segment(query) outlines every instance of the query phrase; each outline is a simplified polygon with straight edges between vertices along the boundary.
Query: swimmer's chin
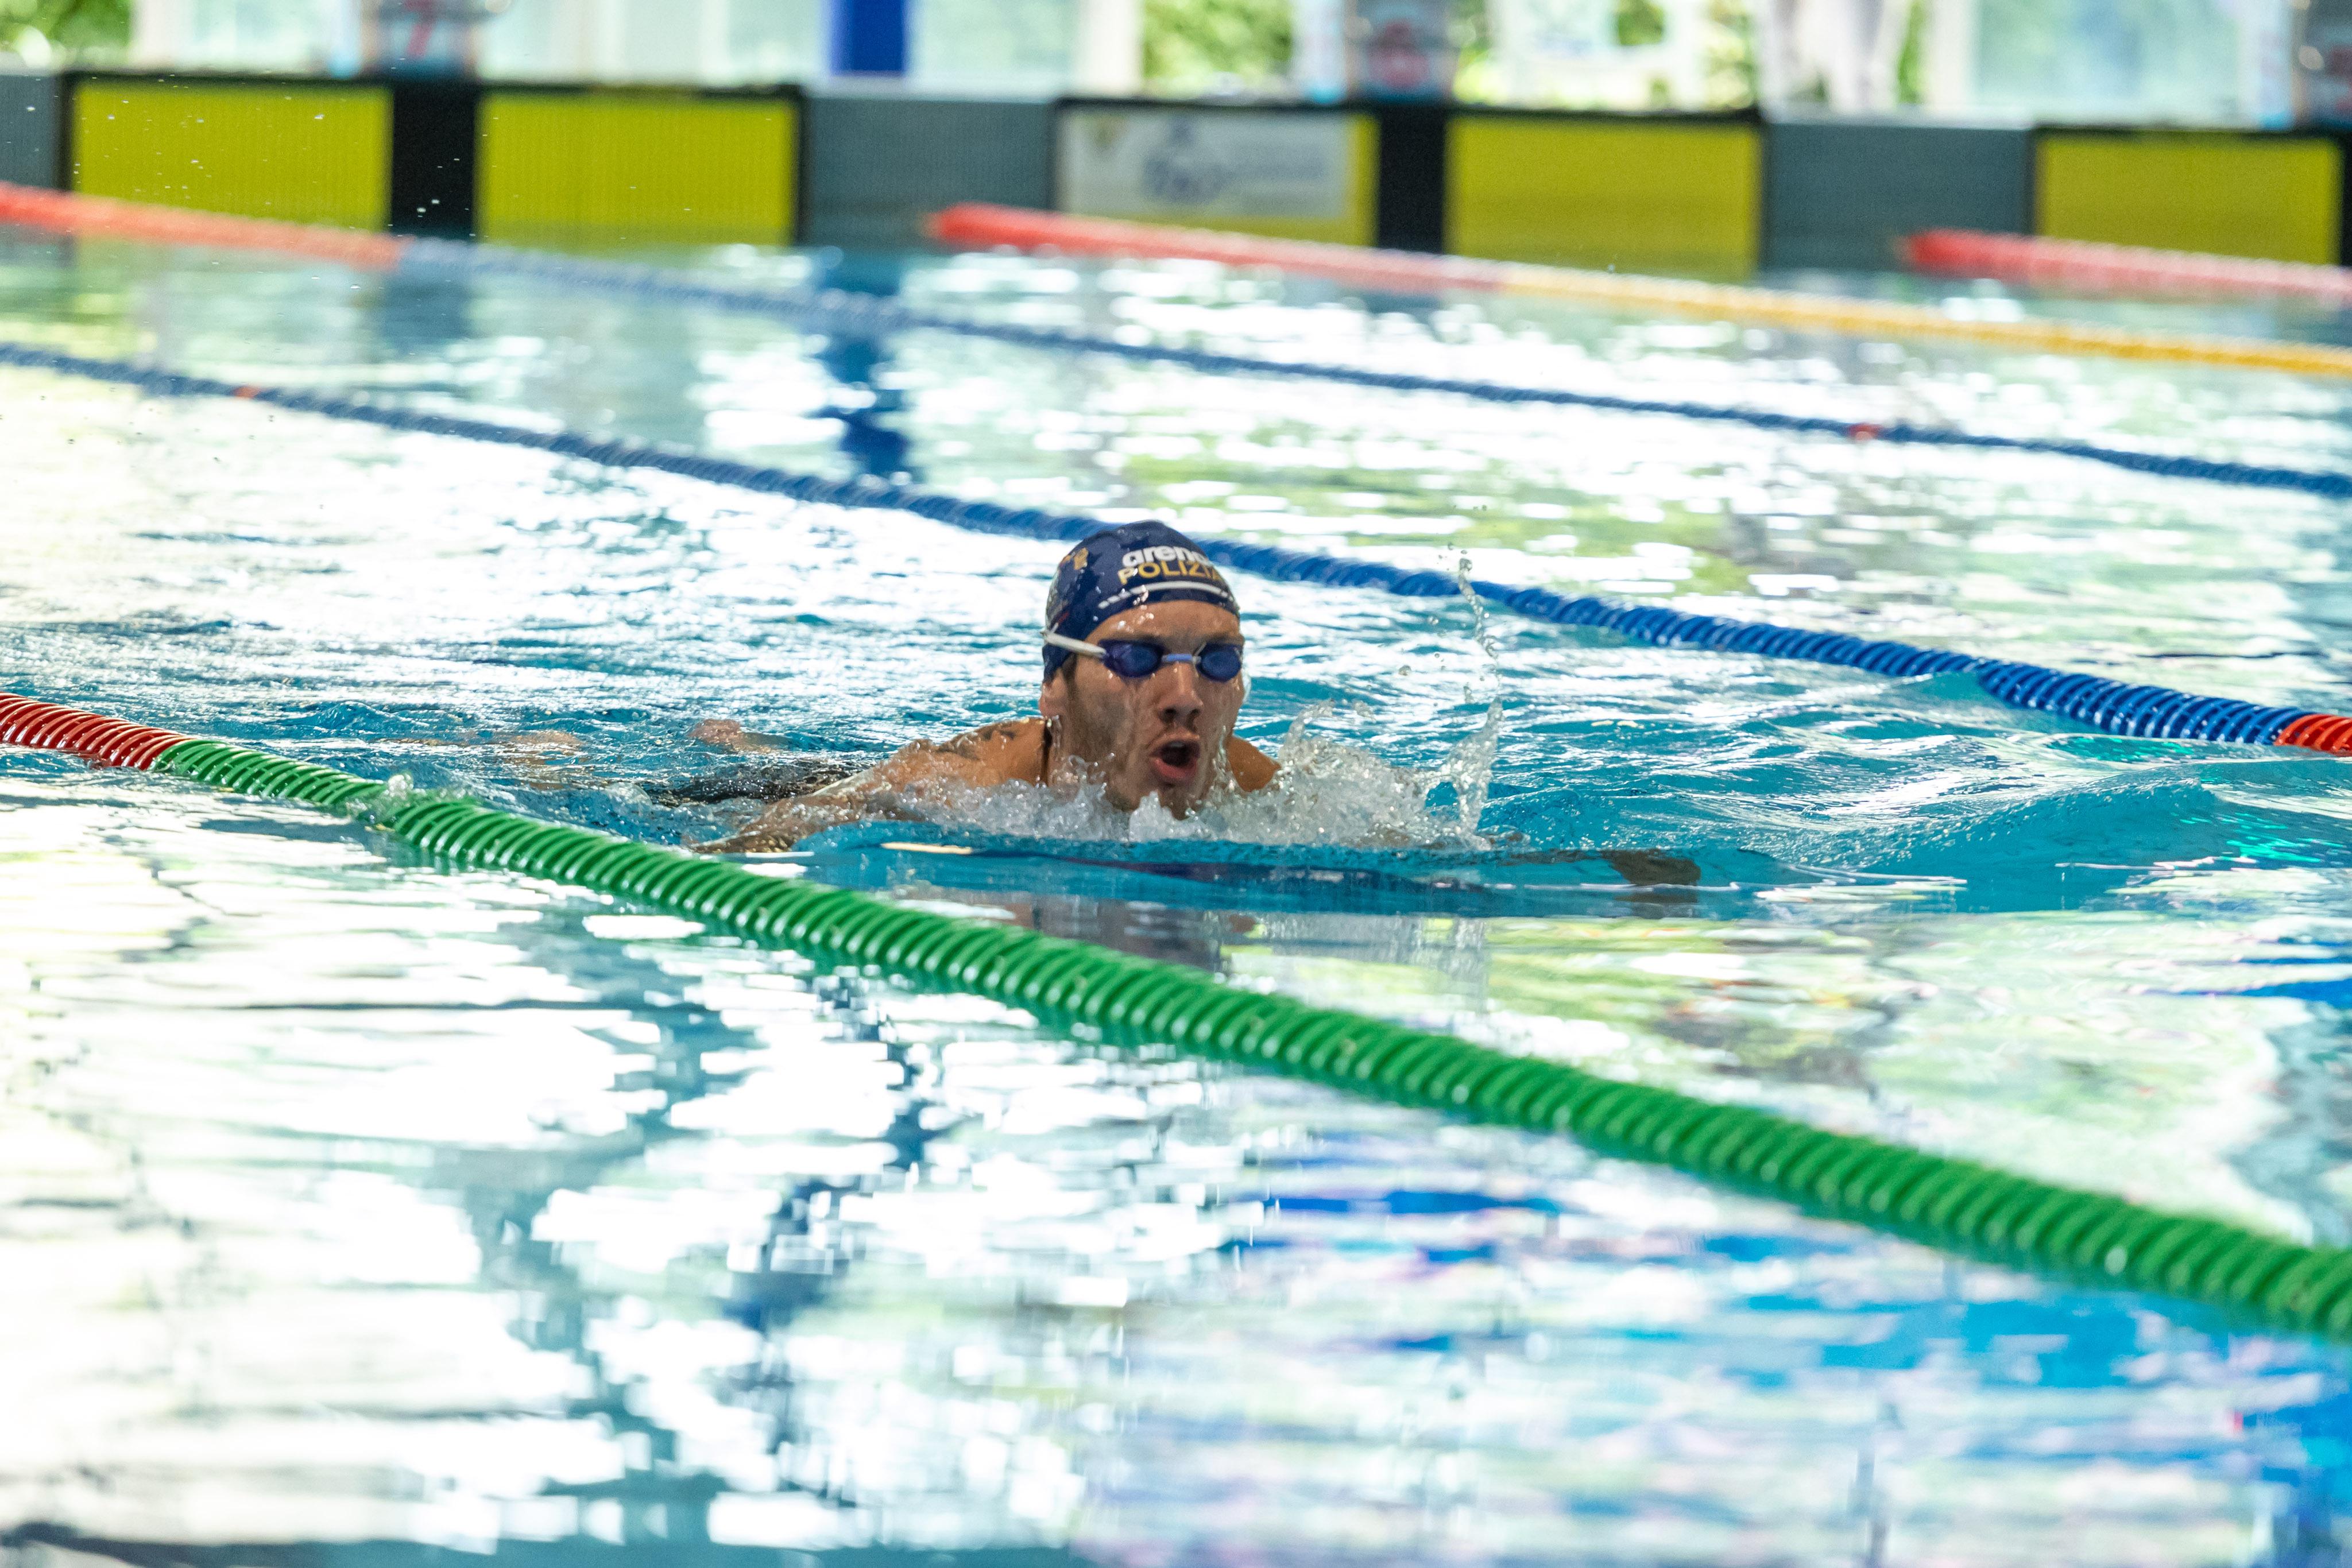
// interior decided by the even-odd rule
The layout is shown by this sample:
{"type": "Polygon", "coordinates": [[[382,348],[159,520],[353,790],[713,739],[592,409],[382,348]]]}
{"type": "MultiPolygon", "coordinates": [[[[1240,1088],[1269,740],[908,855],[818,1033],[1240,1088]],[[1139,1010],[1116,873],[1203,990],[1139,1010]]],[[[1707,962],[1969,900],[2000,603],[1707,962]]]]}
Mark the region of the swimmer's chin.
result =
{"type": "Polygon", "coordinates": [[[1198,740],[1170,741],[1145,754],[1130,777],[1110,778],[1093,768],[1075,768],[1055,781],[1064,784],[1081,779],[1100,789],[1105,804],[1123,814],[1131,814],[1150,800],[1173,819],[1183,820],[1234,789],[1220,759],[1198,740]]]}

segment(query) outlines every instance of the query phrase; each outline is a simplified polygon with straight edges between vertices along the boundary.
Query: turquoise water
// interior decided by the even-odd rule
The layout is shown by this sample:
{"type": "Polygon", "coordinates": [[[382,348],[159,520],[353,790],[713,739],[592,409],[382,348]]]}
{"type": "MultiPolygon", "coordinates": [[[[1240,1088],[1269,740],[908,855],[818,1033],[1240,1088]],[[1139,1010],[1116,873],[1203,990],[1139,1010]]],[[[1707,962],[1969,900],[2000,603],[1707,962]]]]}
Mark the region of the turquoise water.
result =
{"type": "MultiPolygon", "coordinates": [[[[316,813],[9,753],[0,794],[0,1323],[26,1352],[0,1365],[0,1542],[27,1563],[649,1558],[1128,1563],[2335,1563],[2352,1472],[2352,1391],[2342,1350],[2240,1333],[2163,1301],[2053,1288],[1532,1139],[1175,1059],[1109,1055],[989,1003],[903,993],[535,883],[440,869],[316,813]]],[[[1642,647],[1448,604],[1245,581],[1255,683],[1244,730],[1290,760],[1285,792],[1204,823],[1110,821],[1077,803],[1005,796],[928,824],[834,833],[766,867],[1146,951],[1260,986],[2325,1242],[2352,1239],[2340,1008],[2352,992],[2345,764],[2309,754],[2117,739],[1986,705],[1967,685],[1642,647]],[[1688,862],[1695,879],[1631,884],[1603,851],[1688,862]]],[[[1167,509],[1192,528],[1979,651],[2266,702],[2346,706],[2343,507],[2043,459],[1902,449],[1061,359],[937,337],[826,344],[766,321],[499,285],[383,281],[267,260],[0,241],[0,335],[253,381],[330,387],[1061,507],[1167,509]]],[[[675,843],[740,821],[730,779],[847,760],[1026,709],[1050,549],[228,403],[174,402],[14,371],[0,374],[10,549],[0,555],[0,686],[675,843]],[[688,738],[706,717],[737,718],[780,749],[746,760],[688,738]]],[[[839,281],[972,312],[1392,366],[2320,465],[2352,464],[2344,387],[2284,378],[1811,339],[1507,301],[1375,299],[1204,268],[727,252],[671,258],[725,276],[839,281]]],[[[2327,337],[2335,319],[2231,305],[2052,305],[2152,325],[2327,337]]]]}

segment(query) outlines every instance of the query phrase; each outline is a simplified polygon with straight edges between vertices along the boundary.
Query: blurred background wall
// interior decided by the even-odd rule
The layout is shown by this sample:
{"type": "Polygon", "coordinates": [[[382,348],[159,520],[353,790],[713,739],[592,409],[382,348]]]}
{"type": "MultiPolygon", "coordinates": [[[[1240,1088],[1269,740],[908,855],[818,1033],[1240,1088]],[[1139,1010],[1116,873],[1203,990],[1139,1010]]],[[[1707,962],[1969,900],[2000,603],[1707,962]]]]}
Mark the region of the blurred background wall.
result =
{"type": "Polygon", "coordinates": [[[344,75],[383,69],[506,78],[736,84],[837,81],[962,96],[1045,97],[1065,94],[1305,98],[1448,96],[1472,103],[1620,110],[1759,108],[1775,116],[1905,113],[1972,120],[2253,126],[2352,119],[2352,0],[0,0],[0,56],[36,68],[70,62],[344,75]]]}

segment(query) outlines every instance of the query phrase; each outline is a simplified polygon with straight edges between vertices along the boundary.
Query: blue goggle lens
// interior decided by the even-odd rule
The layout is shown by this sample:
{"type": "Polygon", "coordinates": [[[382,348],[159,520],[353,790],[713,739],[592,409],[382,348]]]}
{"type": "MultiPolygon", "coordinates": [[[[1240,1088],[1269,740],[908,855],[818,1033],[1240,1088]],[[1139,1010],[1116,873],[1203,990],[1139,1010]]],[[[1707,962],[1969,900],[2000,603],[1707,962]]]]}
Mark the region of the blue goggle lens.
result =
{"type": "Polygon", "coordinates": [[[1192,663],[1204,679],[1222,684],[1236,679],[1243,668],[1243,649],[1240,644],[1226,643],[1208,644],[1195,655],[1171,654],[1152,643],[1113,641],[1101,644],[1103,664],[1115,674],[1125,680],[1141,680],[1152,674],[1165,662],[1192,663]]]}

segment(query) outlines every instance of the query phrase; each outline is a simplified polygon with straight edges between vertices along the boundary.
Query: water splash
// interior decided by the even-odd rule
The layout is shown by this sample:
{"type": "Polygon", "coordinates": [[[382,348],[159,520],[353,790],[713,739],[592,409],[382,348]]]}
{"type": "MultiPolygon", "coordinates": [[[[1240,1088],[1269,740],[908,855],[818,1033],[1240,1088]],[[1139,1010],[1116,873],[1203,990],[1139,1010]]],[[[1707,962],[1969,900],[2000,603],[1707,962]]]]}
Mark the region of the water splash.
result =
{"type": "Polygon", "coordinates": [[[1456,553],[1454,575],[1458,591],[1470,611],[1473,623],[1473,640],[1483,657],[1481,669],[1490,685],[1498,688],[1501,681],[1500,653],[1497,639],[1491,627],[1485,600],[1476,592],[1472,577],[1473,562],[1466,549],[1456,553]]]}
{"type": "Polygon", "coordinates": [[[1191,814],[1178,819],[1151,799],[1129,814],[1110,806],[1099,785],[1043,786],[1018,784],[944,792],[911,804],[924,821],[1003,837],[1134,841],[1181,841],[1379,848],[1486,848],[1476,831],[1496,756],[1501,720],[1500,703],[1491,704],[1482,726],[1430,769],[1396,766],[1315,727],[1341,715],[1338,704],[1315,704],[1294,719],[1279,747],[1280,771],[1268,788],[1247,795],[1222,787],[1191,814]],[[1453,795],[1450,811],[1432,800],[1449,786],[1453,795]]]}

